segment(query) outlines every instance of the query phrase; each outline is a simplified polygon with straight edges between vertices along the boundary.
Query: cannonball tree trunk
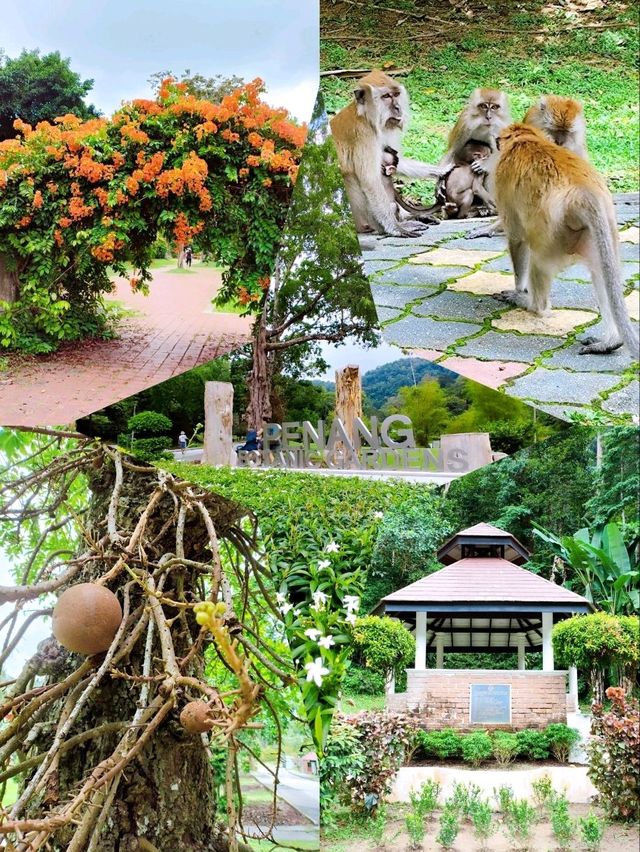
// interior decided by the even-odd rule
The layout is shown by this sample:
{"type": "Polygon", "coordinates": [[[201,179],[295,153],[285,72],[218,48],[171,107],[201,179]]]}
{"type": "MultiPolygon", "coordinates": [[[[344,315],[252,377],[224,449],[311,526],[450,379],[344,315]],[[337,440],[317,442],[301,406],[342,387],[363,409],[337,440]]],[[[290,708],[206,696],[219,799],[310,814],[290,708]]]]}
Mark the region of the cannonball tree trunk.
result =
{"type": "Polygon", "coordinates": [[[0,255],[0,301],[4,301],[10,303],[17,301],[19,290],[19,282],[17,273],[9,268],[6,258],[0,255]]]}
{"type": "Polygon", "coordinates": [[[88,658],[69,653],[52,638],[43,642],[28,666],[46,677],[44,689],[71,679],[72,683],[56,701],[46,703],[16,735],[29,744],[23,754],[41,761],[23,775],[14,819],[22,821],[20,831],[29,840],[14,847],[21,852],[42,848],[72,852],[127,852],[137,850],[220,852],[249,848],[231,839],[224,826],[228,814],[218,813],[208,734],[188,734],[179,723],[179,712],[187,701],[210,696],[203,678],[205,631],[197,624],[191,605],[221,580],[216,538],[246,515],[237,505],[209,493],[198,493],[162,472],[129,461],[124,466],[119,452],[97,450],[89,473],[90,493],[85,539],[75,563],[80,567],[68,583],[97,582],[113,590],[123,604],[124,616],[120,632],[108,652],[88,658]],[[51,760],[51,751],[61,733],[65,734],[51,760]],[[181,608],[165,604],[168,599],[183,602],[181,608]],[[42,783],[34,787],[39,771],[42,783]]]}
{"type": "Polygon", "coordinates": [[[249,400],[246,415],[248,429],[261,430],[263,423],[271,419],[272,409],[271,402],[272,380],[272,373],[269,361],[269,352],[265,312],[264,309],[260,316],[256,319],[252,344],[252,367],[249,380],[249,400]]]}

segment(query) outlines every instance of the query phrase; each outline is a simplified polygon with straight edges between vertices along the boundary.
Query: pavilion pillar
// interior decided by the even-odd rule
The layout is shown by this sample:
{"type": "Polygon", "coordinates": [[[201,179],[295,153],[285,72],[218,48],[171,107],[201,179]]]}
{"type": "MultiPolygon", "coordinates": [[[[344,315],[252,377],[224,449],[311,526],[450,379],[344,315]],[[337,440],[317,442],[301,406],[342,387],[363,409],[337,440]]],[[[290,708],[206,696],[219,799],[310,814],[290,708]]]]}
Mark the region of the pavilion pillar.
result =
{"type": "Polygon", "coordinates": [[[426,670],[427,636],[427,612],[416,612],[416,620],[415,637],[416,641],[415,658],[415,670],[426,670]]]}
{"type": "Polygon", "coordinates": [[[518,670],[526,670],[525,644],[526,640],[525,636],[518,636],[518,670]]]}
{"type": "Polygon", "coordinates": [[[554,657],[552,640],[551,636],[553,627],[553,612],[542,612],[542,642],[543,662],[542,667],[544,671],[554,671],[554,657]]]}
{"type": "Polygon", "coordinates": [[[444,636],[441,634],[436,634],[436,669],[444,669],[444,636]]]}
{"type": "Polygon", "coordinates": [[[569,698],[568,707],[572,712],[576,712],[578,709],[578,675],[576,666],[570,666],[568,670],[568,690],[569,698]]]}

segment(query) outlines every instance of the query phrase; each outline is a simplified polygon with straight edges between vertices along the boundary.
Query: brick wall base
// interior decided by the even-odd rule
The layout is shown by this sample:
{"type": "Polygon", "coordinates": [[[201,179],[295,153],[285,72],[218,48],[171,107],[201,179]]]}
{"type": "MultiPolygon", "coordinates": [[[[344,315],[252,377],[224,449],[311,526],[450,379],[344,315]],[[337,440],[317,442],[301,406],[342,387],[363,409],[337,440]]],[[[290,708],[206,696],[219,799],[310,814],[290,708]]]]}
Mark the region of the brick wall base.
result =
{"type": "Polygon", "coordinates": [[[549,724],[559,722],[566,723],[567,713],[566,681],[568,672],[517,671],[458,670],[408,670],[407,693],[387,695],[386,708],[393,712],[416,710],[420,713],[424,729],[437,729],[449,727],[459,730],[516,730],[528,728],[543,728],[549,724]],[[470,684],[509,684],[511,688],[511,725],[471,724],[470,719],[470,684]]]}

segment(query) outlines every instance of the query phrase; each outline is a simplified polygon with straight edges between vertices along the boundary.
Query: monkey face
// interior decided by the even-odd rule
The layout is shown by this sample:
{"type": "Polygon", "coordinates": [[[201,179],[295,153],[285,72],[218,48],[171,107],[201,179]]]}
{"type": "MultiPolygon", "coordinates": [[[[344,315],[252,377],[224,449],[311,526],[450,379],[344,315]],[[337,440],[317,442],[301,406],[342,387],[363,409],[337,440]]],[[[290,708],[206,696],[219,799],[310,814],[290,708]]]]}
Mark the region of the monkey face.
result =
{"type": "Polygon", "coordinates": [[[491,127],[497,130],[510,120],[509,113],[506,97],[501,91],[488,89],[478,89],[473,94],[471,100],[473,111],[478,122],[486,127],[491,127]]]}
{"type": "Polygon", "coordinates": [[[387,129],[404,129],[408,118],[408,103],[405,89],[390,78],[386,78],[389,84],[374,85],[373,83],[363,82],[369,78],[363,78],[358,87],[354,91],[358,114],[367,118],[370,124],[380,131],[387,129]]]}

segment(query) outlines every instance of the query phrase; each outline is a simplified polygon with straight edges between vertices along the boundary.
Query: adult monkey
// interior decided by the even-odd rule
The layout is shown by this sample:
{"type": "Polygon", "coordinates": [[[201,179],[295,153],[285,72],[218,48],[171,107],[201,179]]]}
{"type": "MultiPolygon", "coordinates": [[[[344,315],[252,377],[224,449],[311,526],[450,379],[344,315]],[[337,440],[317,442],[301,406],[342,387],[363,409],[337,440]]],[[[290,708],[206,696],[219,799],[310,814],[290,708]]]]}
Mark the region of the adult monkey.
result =
{"type": "Polygon", "coordinates": [[[507,237],[515,276],[515,291],[504,292],[503,297],[528,310],[544,316],[551,310],[550,287],[556,273],[575,261],[576,254],[587,263],[604,325],[604,338],[585,340],[579,354],[603,354],[611,352],[625,344],[634,358],[638,359],[638,334],[631,322],[626,309],[619,256],[619,242],[615,212],[611,195],[603,179],[584,158],[550,141],[540,130],[522,123],[513,125],[502,132],[499,138],[500,153],[494,176],[495,197],[507,237]]]}
{"type": "Polygon", "coordinates": [[[389,177],[382,172],[385,148],[391,148],[398,153],[397,173],[408,178],[439,178],[450,169],[427,164],[401,156],[401,141],[409,120],[409,99],[404,86],[381,71],[373,71],[357,81],[353,101],[332,118],[330,125],[357,231],[363,233],[375,232],[399,236],[414,236],[425,230],[425,224],[414,217],[421,213],[400,212],[396,199],[391,200],[388,190],[389,177]]]}

